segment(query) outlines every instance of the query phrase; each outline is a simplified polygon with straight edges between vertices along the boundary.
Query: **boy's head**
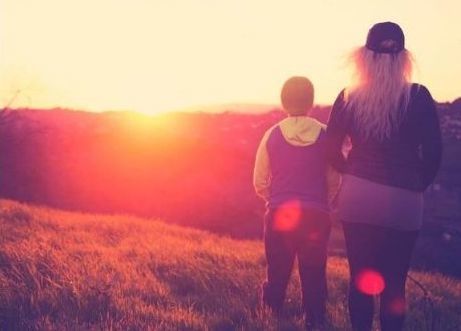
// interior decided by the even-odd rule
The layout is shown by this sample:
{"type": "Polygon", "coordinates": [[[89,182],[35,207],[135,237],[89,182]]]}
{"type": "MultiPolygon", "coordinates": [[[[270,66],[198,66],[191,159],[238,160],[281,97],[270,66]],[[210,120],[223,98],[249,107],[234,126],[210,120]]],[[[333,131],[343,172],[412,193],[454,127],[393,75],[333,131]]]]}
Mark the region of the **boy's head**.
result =
{"type": "Polygon", "coordinates": [[[282,105],[285,111],[290,115],[306,115],[313,105],[314,93],[314,89],[312,84],[308,78],[295,76],[287,80],[283,86],[281,93],[281,99],[282,105]]]}

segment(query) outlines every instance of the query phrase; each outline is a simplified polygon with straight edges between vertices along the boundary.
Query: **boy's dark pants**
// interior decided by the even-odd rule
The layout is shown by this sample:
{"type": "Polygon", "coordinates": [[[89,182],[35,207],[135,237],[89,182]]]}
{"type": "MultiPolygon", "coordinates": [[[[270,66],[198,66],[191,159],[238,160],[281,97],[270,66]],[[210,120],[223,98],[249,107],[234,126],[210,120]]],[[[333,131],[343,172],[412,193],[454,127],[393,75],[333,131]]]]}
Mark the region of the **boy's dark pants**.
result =
{"type": "Polygon", "coordinates": [[[263,286],[263,302],[276,312],[280,312],[282,307],[288,282],[295,258],[297,256],[302,289],[303,306],[308,321],[315,323],[323,323],[324,319],[327,294],[326,273],[327,245],[331,228],[331,223],[328,213],[314,209],[282,210],[278,209],[268,209],[265,216],[265,225],[264,238],[267,263],[267,279],[263,286]]]}

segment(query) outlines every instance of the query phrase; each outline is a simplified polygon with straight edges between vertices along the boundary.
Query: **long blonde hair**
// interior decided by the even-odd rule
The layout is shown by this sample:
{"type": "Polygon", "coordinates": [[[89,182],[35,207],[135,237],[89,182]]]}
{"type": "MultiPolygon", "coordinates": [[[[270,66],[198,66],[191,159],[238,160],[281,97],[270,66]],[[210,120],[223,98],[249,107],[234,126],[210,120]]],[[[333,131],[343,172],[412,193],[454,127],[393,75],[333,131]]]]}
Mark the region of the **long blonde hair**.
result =
{"type": "Polygon", "coordinates": [[[412,67],[412,55],[405,49],[395,54],[376,53],[364,47],[360,47],[352,53],[351,60],[355,68],[354,82],[345,91],[346,111],[353,111],[353,117],[359,131],[367,138],[374,138],[382,141],[391,136],[399,126],[406,111],[410,98],[412,67]]]}

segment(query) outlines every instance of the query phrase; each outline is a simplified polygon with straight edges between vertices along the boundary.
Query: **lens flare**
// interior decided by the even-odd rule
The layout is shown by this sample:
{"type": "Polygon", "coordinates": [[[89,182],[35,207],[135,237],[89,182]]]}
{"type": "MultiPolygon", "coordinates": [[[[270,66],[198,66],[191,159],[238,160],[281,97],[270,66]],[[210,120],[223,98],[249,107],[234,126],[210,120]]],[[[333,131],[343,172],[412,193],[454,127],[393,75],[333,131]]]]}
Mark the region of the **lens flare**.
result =
{"type": "Polygon", "coordinates": [[[293,200],[285,203],[278,208],[275,214],[274,219],[273,229],[277,231],[291,231],[295,229],[298,225],[300,220],[301,214],[301,203],[297,200],[293,200]]]}
{"type": "Polygon", "coordinates": [[[355,280],[355,285],[359,291],[365,294],[370,295],[378,295],[384,290],[385,286],[385,282],[383,276],[378,272],[374,270],[370,269],[363,269],[357,276],[355,280]]]}
{"type": "Polygon", "coordinates": [[[319,241],[317,240],[321,240],[321,233],[317,231],[313,231],[307,235],[308,240],[314,242],[319,241]]]}
{"type": "Polygon", "coordinates": [[[390,304],[390,308],[389,306],[390,313],[394,314],[395,315],[403,315],[405,312],[406,308],[406,304],[404,299],[402,298],[395,298],[390,304]]]}

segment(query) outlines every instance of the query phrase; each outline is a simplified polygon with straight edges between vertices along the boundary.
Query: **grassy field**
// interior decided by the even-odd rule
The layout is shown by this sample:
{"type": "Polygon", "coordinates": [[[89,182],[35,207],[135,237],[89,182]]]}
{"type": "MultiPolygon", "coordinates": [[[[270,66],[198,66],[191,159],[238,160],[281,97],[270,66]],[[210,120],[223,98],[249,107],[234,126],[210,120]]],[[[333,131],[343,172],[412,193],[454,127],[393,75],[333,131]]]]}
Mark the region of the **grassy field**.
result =
{"type": "MultiPolygon", "coordinates": [[[[0,199],[0,329],[23,330],[265,330],[301,330],[303,325],[297,277],[292,278],[283,319],[277,321],[259,305],[260,285],[264,277],[265,261],[261,242],[234,240],[200,231],[165,224],[160,221],[117,215],[80,214],[30,206],[0,199]]],[[[408,281],[409,303],[409,314],[406,325],[407,330],[459,330],[461,323],[461,281],[438,274],[413,272],[410,274],[428,289],[433,307],[416,284],[408,281]]],[[[338,257],[331,257],[328,264],[329,286],[328,322],[330,330],[348,330],[346,297],[348,272],[346,260],[338,257]]]]}

